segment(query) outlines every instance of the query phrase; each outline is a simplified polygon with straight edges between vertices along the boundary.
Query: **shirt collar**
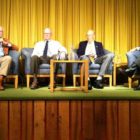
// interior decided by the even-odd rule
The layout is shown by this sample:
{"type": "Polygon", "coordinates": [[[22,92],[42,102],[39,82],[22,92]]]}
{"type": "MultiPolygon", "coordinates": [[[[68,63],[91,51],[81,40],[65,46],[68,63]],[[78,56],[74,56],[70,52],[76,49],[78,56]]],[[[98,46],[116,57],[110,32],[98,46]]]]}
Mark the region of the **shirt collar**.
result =
{"type": "Polygon", "coordinates": [[[94,41],[90,42],[87,43],[89,44],[94,44],[94,41]]]}
{"type": "Polygon", "coordinates": [[[45,44],[47,41],[50,42],[53,40],[51,38],[50,40],[44,40],[45,44]]]}

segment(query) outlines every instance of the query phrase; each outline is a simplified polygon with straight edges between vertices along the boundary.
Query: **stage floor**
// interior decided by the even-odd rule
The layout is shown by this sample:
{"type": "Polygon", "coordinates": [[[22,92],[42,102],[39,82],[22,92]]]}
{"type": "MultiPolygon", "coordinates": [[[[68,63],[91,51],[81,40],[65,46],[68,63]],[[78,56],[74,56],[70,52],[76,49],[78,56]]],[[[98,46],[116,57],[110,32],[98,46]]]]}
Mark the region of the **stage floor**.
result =
{"type": "Polygon", "coordinates": [[[93,88],[92,90],[87,93],[85,93],[81,91],[56,91],[53,93],[50,92],[48,88],[49,87],[40,87],[39,89],[35,90],[31,90],[25,87],[16,89],[13,88],[13,86],[7,85],[6,90],[4,91],[0,91],[0,100],[40,100],[44,99],[49,100],[58,100],[62,99],[71,100],[90,100],[99,99],[99,100],[103,99],[107,100],[114,99],[125,99],[123,100],[136,99],[134,100],[140,99],[140,91],[135,91],[126,87],[121,86],[113,87],[106,87],[103,89],[97,89],[93,88]]]}

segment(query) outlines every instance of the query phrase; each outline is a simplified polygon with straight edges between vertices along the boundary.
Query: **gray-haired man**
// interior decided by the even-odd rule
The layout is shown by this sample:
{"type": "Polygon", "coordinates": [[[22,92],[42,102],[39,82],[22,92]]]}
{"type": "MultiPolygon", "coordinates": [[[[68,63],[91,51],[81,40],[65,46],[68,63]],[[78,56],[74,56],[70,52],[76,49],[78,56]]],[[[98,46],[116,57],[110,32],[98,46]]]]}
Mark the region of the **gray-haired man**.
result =
{"type": "Polygon", "coordinates": [[[66,59],[67,50],[57,41],[51,39],[52,35],[52,32],[50,28],[46,28],[44,31],[44,40],[36,43],[34,47],[34,48],[31,59],[31,70],[34,77],[34,79],[32,85],[31,84],[31,89],[36,89],[38,86],[38,82],[37,77],[38,69],[40,64],[50,64],[50,60],[53,59],[58,59],[58,57],[62,60],[66,59]]]}

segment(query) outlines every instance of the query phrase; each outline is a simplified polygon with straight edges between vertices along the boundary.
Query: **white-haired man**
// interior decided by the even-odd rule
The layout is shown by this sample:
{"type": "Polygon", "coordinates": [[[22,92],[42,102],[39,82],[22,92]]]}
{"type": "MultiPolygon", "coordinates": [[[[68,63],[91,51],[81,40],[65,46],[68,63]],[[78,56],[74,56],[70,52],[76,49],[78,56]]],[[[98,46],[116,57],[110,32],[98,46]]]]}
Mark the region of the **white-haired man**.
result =
{"type": "MultiPolygon", "coordinates": [[[[33,80],[32,84],[30,88],[33,89],[39,88],[38,87],[38,82],[37,78],[38,70],[40,64],[50,64],[50,60],[53,59],[59,59],[63,60],[66,59],[67,50],[61,45],[58,41],[52,40],[52,32],[50,28],[45,28],[44,33],[44,40],[36,43],[34,47],[34,48],[31,59],[31,69],[33,76],[33,80]]],[[[56,69],[58,68],[57,66],[56,69]]]]}
{"type": "MultiPolygon", "coordinates": [[[[79,48],[77,52],[78,53],[78,57],[81,59],[88,59],[89,61],[89,65],[93,63],[98,64],[102,65],[101,66],[99,73],[94,86],[96,88],[101,88],[105,87],[103,85],[103,79],[104,75],[110,64],[112,59],[112,55],[111,53],[109,54],[105,54],[102,44],[102,43],[95,41],[95,32],[93,30],[89,30],[87,33],[87,40],[85,41],[80,42],[79,44],[79,48]]],[[[91,86],[90,78],[88,82],[89,83],[88,88],[90,91],[92,88],[92,84],[91,86]]]]}

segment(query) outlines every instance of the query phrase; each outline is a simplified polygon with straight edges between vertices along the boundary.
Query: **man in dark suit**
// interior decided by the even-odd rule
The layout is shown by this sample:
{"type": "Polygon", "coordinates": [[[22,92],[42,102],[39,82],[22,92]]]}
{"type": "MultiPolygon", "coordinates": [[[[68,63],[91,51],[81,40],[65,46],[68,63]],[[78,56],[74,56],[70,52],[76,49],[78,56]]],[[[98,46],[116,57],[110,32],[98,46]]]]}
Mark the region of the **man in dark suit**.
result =
{"type": "MultiPolygon", "coordinates": [[[[103,78],[105,73],[108,68],[109,64],[110,65],[112,58],[112,54],[105,54],[102,44],[103,43],[97,42],[95,40],[95,32],[93,30],[89,30],[87,33],[87,41],[84,41],[80,42],[78,52],[77,51],[78,56],[81,60],[85,59],[89,60],[89,65],[93,63],[100,64],[101,66],[99,73],[94,86],[96,88],[100,88],[100,89],[104,87],[103,84],[103,78]]],[[[90,90],[92,89],[92,85],[91,84],[90,79],[88,79],[88,89],[90,90]]]]}

